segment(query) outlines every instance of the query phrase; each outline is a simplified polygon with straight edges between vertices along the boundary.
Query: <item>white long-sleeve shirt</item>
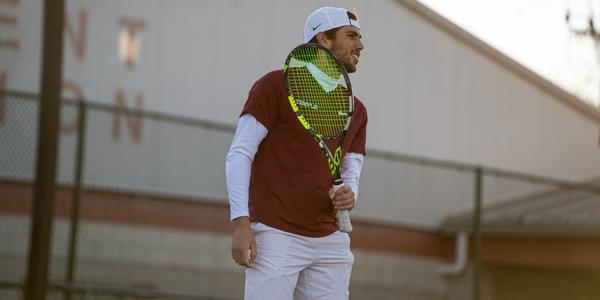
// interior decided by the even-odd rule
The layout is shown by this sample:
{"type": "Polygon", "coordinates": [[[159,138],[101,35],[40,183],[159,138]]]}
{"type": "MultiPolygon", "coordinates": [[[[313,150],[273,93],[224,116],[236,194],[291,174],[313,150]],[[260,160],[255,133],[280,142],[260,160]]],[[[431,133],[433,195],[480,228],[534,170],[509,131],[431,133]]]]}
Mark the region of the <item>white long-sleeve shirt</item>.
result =
{"type": "MultiPolygon", "coordinates": [[[[249,186],[252,162],[260,144],[267,134],[268,130],[250,114],[245,114],[240,117],[236,132],[226,159],[226,177],[230,207],[230,214],[231,220],[244,216],[249,216],[248,200],[249,198],[249,186]]],[[[355,195],[356,200],[358,197],[358,184],[364,158],[364,154],[354,153],[347,153],[343,159],[340,174],[344,184],[350,186],[355,195]]]]}

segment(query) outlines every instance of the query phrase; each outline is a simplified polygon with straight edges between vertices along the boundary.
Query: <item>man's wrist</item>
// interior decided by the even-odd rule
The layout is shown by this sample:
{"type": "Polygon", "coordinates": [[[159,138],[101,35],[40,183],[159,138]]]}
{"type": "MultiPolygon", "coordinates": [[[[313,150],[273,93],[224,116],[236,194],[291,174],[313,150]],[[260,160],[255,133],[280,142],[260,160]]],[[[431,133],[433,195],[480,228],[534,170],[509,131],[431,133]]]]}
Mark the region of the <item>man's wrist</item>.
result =
{"type": "Polygon", "coordinates": [[[241,216],[232,220],[235,226],[248,225],[250,224],[249,216],[241,216]]]}

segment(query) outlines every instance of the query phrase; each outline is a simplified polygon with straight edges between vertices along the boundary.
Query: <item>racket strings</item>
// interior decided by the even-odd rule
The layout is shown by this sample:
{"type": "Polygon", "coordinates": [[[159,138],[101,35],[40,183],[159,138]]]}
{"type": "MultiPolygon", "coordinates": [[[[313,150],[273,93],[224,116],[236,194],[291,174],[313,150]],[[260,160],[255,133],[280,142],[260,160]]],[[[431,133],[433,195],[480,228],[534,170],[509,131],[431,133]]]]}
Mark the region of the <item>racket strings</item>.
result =
{"type": "Polygon", "coordinates": [[[307,122],[320,134],[327,138],[333,138],[339,136],[345,128],[350,111],[349,100],[349,92],[346,87],[345,80],[334,58],[319,49],[300,49],[292,58],[305,63],[290,64],[288,83],[293,97],[299,110],[307,122]]]}

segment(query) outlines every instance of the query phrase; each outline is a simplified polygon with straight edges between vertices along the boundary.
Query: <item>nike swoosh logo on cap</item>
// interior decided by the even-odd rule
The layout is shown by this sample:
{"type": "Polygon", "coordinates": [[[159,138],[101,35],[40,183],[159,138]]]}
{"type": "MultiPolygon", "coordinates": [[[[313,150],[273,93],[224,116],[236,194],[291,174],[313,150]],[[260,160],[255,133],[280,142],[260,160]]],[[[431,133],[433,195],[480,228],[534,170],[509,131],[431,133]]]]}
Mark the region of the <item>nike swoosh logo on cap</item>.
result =
{"type": "Polygon", "coordinates": [[[314,31],[323,24],[321,22],[320,24],[314,27],[312,27],[313,32],[314,31]]]}

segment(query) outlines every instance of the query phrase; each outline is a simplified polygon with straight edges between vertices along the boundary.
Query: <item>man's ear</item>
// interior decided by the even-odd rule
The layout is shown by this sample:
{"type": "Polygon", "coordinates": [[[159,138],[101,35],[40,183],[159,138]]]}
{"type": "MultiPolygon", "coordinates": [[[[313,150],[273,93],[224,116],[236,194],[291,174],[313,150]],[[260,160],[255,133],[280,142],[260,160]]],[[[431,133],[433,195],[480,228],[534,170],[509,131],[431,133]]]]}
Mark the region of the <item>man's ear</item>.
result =
{"type": "Polygon", "coordinates": [[[329,48],[331,45],[331,40],[329,40],[324,32],[318,32],[316,36],[317,41],[320,45],[326,47],[324,48],[329,48]]]}

